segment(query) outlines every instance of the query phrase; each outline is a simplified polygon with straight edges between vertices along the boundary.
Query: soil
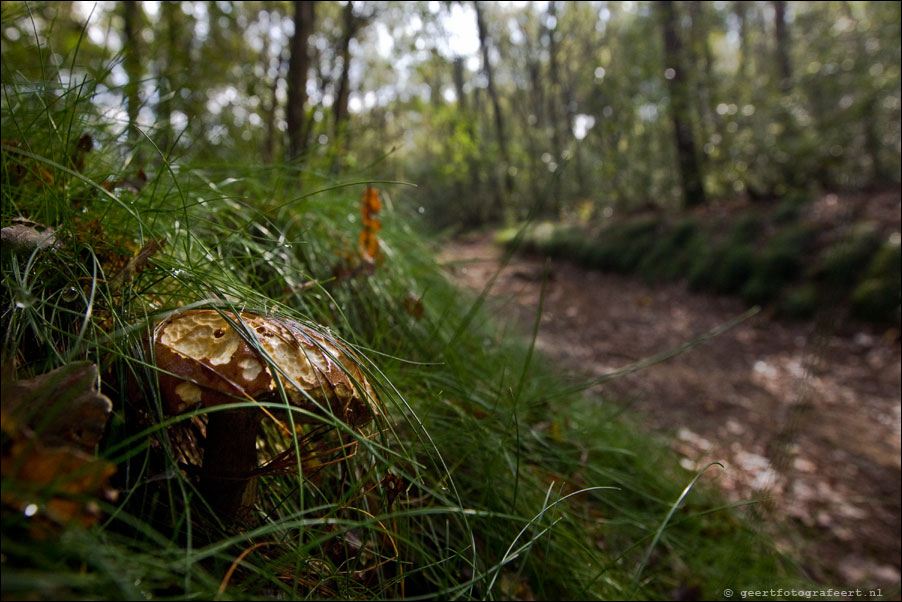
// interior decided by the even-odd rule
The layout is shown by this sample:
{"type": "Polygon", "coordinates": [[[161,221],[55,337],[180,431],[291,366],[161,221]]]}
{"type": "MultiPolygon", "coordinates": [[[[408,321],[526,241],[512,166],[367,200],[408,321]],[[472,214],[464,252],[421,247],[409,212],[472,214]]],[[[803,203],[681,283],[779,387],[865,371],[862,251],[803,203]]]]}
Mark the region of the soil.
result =
{"type": "MultiPolygon", "coordinates": [[[[796,559],[812,579],[827,586],[898,592],[900,577],[900,447],[900,396],[900,333],[847,324],[838,314],[811,322],[782,322],[762,312],[680,356],[604,383],[597,388],[603,399],[629,405],[653,432],[666,435],[689,477],[713,460],[724,464],[724,470],[710,469],[703,479],[720,487],[730,500],[766,499],[754,507],[753,518],[772,533],[778,545],[796,559]]],[[[692,340],[743,313],[747,309],[738,299],[695,293],[678,284],[647,284],[637,278],[586,270],[565,261],[549,261],[539,257],[517,257],[500,272],[491,290],[492,303],[527,334],[534,323],[547,268],[546,296],[536,346],[560,371],[588,376],[601,376],[692,340]]],[[[464,287],[481,291],[500,266],[500,252],[487,234],[453,241],[439,255],[452,277],[464,287]]]]}

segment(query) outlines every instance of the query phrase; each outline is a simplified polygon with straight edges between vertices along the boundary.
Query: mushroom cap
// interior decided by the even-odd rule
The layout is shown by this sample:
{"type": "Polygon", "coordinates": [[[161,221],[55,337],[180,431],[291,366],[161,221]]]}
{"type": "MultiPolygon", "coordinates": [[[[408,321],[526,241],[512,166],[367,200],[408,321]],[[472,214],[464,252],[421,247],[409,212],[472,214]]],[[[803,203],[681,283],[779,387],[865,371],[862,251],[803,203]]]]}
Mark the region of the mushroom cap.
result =
{"type": "Polygon", "coordinates": [[[170,414],[178,414],[198,405],[215,406],[250,398],[260,401],[268,399],[280,400],[279,379],[290,404],[315,413],[322,413],[316,404],[327,402],[334,415],[353,427],[363,426],[379,414],[377,397],[353,355],[331,338],[307,326],[285,318],[268,317],[246,312],[236,313],[199,309],[179,311],[155,325],[152,338],[156,364],[160,369],[159,380],[165,411],[170,414]],[[240,335],[233,324],[243,331],[240,335]]]}

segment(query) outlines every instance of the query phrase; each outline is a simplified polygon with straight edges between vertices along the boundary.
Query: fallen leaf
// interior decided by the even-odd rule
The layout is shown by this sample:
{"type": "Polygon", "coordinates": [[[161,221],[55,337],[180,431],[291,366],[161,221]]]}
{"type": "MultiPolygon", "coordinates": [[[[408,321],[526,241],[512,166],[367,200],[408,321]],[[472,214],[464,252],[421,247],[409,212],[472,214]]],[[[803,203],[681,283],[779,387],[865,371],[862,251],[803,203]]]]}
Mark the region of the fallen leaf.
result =
{"type": "Polygon", "coordinates": [[[99,516],[98,504],[91,498],[104,497],[111,500],[115,494],[108,486],[109,477],[115,472],[115,465],[88,452],[100,441],[111,409],[110,399],[96,391],[97,369],[95,364],[85,361],[71,363],[37,377],[10,382],[4,378],[0,408],[0,427],[4,440],[0,469],[4,482],[1,503],[24,513],[27,517],[38,516],[31,533],[38,538],[52,534],[51,524],[65,524],[73,522],[86,526],[94,524],[99,516]]]}
{"type": "Polygon", "coordinates": [[[47,445],[75,445],[86,451],[93,449],[102,437],[112,406],[108,398],[96,390],[97,376],[97,366],[87,360],[72,363],[33,378],[9,382],[5,378],[2,387],[2,403],[0,407],[0,422],[4,433],[12,435],[24,428],[34,432],[47,445]]]}
{"type": "Polygon", "coordinates": [[[0,232],[3,247],[16,252],[25,252],[29,253],[39,249],[54,247],[58,245],[56,234],[53,228],[22,218],[15,218],[9,226],[3,227],[0,232]]]}
{"type": "Polygon", "coordinates": [[[11,483],[3,489],[2,503],[30,515],[42,510],[43,516],[56,523],[65,524],[75,521],[84,526],[94,524],[99,516],[95,503],[81,499],[85,496],[112,498],[114,493],[108,489],[108,480],[116,470],[113,464],[70,446],[47,447],[42,444],[33,433],[21,430],[18,437],[0,459],[0,474],[11,483]],[[46,503],[39,502],[46,499],[46,503]]]}

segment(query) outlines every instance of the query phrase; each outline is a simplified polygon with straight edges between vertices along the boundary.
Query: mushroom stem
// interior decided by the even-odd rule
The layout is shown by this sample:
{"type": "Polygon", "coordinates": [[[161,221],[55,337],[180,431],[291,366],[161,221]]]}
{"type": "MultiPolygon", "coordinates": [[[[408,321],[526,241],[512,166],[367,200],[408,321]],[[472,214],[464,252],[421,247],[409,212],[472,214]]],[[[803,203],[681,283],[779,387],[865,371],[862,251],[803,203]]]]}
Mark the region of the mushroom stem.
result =
{"type": "Polygon", "coordinates": [[[255,500],[254,480],[251,475],[257,464],[256,439],[262,415],[256,408],[243,408],[234,410],[216,411],[209,414],[200,484],[201,492],[216,511],[229,518],[236,517],[252,506],[255,500]]]}

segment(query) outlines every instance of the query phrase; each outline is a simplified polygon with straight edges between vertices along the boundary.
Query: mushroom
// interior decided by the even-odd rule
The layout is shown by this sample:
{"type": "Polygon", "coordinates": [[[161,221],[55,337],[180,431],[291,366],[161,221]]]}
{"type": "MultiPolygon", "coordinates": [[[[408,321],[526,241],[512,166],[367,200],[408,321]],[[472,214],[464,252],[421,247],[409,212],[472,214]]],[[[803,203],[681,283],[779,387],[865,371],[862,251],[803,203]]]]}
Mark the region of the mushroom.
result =
{"type": "MultiPolygon", "coordinates": [[[[288,403],[310,413],[299,412],[296,422],[313,422],[329,408],[334,416],[353,429],[365,426],[379,413],[377,397],[353,356],[333,340],[307,326],[291,320],[243,312],[238,314],[213,310],[185,310],[174,314],[154,326],[152,341],[164,411],[169,415],[180,414],[200,405],[210,407],[253,399],[257,401],[282,401],[282,390],[288,403]]],[[[250,406],[212,412],[208,414],[199,487],[212,507],[224,515],[234,516],[251,505],[253,499],[252,474],[257,465],[256,440],[263,413],[258,407],[250,406]]]]}

